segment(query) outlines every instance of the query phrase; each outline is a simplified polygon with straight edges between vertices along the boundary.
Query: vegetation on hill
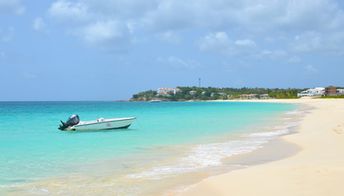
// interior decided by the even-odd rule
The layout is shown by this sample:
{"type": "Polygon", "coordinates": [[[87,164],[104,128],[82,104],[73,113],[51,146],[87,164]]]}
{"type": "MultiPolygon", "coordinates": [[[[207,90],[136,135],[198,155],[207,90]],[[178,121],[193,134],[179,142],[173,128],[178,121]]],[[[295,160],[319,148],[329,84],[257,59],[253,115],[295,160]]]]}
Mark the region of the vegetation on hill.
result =
{"type": "Polygon", "coordinates": [[[155,99],[153,98],[157,97],[157,91],[149,90],[148,91],[140,92],[136,94],[133,95],[131,99],[133,100],[140,101],[145,101],[155,99]]]}
{"type": "Polygon", "coordinates": [[[249,95],[249,98],[269,98],[286,99],[290,99],[297,98],[297,93],[305,89],[297,89],[293,88],[285,89],[273,88],[275,89],[263,88],[219,88],[209,87],[205,88],[201,87],[177,87],[178,91],[177,90],[176,94],[171,93],[164,95],[159,95],[157,91],[151,90],[138,93],[132,96],[131,101],[144,101],[157,100],[176,101],[199,100],[221,100],[236,99],[245,98],[245,96],[249,95]]]}

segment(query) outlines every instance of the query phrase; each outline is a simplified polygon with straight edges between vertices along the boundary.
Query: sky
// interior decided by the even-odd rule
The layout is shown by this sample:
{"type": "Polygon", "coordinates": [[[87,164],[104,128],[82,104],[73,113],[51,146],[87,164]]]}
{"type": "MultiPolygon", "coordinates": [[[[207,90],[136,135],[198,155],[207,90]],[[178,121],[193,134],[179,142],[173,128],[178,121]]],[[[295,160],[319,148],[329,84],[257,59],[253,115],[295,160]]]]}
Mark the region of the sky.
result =
{"type": "Polygon", "coordinates": [[[120,100],[127,99],[137,92],[161,87],[198,86],[198,78],[202,78],[202,86],[223,87],[252,87],[285,88],[294,87],[301,88],[333,85],[344,86],[344,4],[339,0],[164,0],[54,0],[39,1],[18,0],[0,0],[0,101],[36,101],[45,100],[49,101],[70,100],[120,100]]]}

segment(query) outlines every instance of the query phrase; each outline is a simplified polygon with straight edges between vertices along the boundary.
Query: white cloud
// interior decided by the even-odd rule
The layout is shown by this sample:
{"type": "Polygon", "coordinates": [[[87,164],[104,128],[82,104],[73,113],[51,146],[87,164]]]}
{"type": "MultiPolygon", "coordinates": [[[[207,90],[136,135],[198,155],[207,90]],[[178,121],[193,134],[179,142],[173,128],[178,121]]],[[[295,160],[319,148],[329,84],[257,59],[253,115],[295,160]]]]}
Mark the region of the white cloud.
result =
{"type": "Polygon", "coordinates": [[[322,39],[320,34],[316,32],[307,32],[300,35],[295,36],[294,41],[292,44],[293,49],[298,52],[307,52],[320,49],[322,46],[322,39]]]}
{"type": "Polygon", "coordinates": [[[157,36],[162,40],[170,43],[176,44],[181,42],[181,40],[180,36],[176,33],[172,31],[168,31],[166,32],[161,33],[157,36]]]}
{"type": "Polygon", "coordinates": [[[148,28],[153,29],[159,31],[166,31],[183,29],[193,27],[201,21],[198,14],[202,10],[197,9],[202,9],[201,7],[209,1],[205,1],[202,3],[196,2],[192,0],[186,3],[182,1],[163,0],[161,1],[157,1],[158,3],[153,9],[148,11],[144,16],[142,20],[143,24],[148,28]]]}
{"type": "Polygon", "coordinates": [[[305,31],[312,31],[321,30],[332,29],[336,26],[338,27],[339,23],[343,24],[343,21],[339,22],[338,19],[343,18],[343,12],[340,7],[335,1],[331,0],[311,0],[293,1],[289,0],[287,6],[286,11],[281,18],[281,24],[294,29],[305,31]]]}
{"type": "Polygon", "coordinates": [[[32,26],[35,31],[41,31],[45,28],[45,24],[44,20],[40,17],[36,17],[38,18],[35,18],[33,22],[33,26],[32,26]]]}
{"type": "Polygon", "coordinates": [[[305,32],[296,36],[291,40],[290,45],[291,50],[297,53],[318,53],[327,54],[344,55],[344,28],[343,31],[323,32],[314,32],[316,31],[305,32]]]}
{"type": "Polygon", "coordinates": [[[93,45],[111,45],[116,46],[128,41],[127,35],[129,30],[128,30],[127,26],[126,26],[120,22],[112,20],[108,21],[99,21],[88,25],[80,29],[78,33],[76,34],[79,36],[86,42],[93,45]]]}
{"type": "Polygon", "coordinates": [[[249,39],[240,39],[233,41],[230,40],[226,32],[224,32],[220,31],[220,32],[211,33],[205,36],[201,39],[199,43],[199,47],[201,51],[207,51],[219,53],[225,55],[229,55],[248,54],[255,53],[256,49],[256,44],[253,40],[249,39]]]}
{"type": "Polygon", "coordinates": [[[178,57],[172,56],[170,56],[166,58],[160,57],[157,60],[157,62],[163,65],[168,66],[172,68],[179,69],[194,69],[200,66],[200,63],[194,60],[187,59],[189,60],[182,59],[178,57]]]}
{"type": "Polygon", "coordinates": [[[259,58],[263,58],[276,59],[284,58],[288,56],[288,53],[285,51],[280,49],[274,50],[270,50],[264,49],[266,50],[262,50],[258,55],[259,58]]]}
{"type": "Polygon", "coordinates": [[[331,0],[304,0],[300,1],[290,0],[281,0],[277,1],[257,0],[230,1],[222,0],[205,0],[201,2],[197,0],[191,0],[186,3],[182,1],[163,0],[158,3],[154,10],[153,8],[145,15],[144,20],[148,25],[153,26],[157,29],[172,30],[183,28],[204,27],[210,27],[221,28],[235,26],[240,26],[240,28],[251,31],[267,31],[275,29],[276,27],[291,31],[298,30],[323,29],[324,27],[328,28],[339,25],[335,23],[344,23],[339,20],[343,17],[343,13],[339,6],[331,0]]]}
{"type": "Polygon", "coordinates": [[[23,4],[22,4],[20,0],[0,0],[0,13],[13,13],[19,15],[24,14],[26,10],[26,9],[23,4]]]}
{"type": "Polygon", "coordinates": [[[204,0],[200,2],[196,0],[183,1],[163,0],[158,1],[154,0],[139,1],[131,0],[78,0],[74,1],[62,0],[57,0],[50,6],[50,13],[57,17],[63,17],[71,19],[82,18],[90,14],[101,18],[114,19],[130,19],[138,21],[145,26],[149,26],[159,30],[165,31],[176,30],[182,28],[207,27],[211,28],[240,26],[240,28],[245,28],[245,30],[256,31],[257,29],[261,31],[275,29],[276,27],[291,30],[317,30],[327,28],[342,28],[344,14],[338,5],[332,0],[304,0],[300,1],[290,0],[269,1],[265,0],[247,0],[239,1],[217,0],[204,0]]]}
{"type": "Polygon", "coordinates": [[[103,17],[110,16],[123,19],[132,18],[137,18],[141,17],[147,12],[155,9],[158,3],[158,1],[154,0],[146,0],[142,1],[134,0],[83,0],[80,2],[83,2],[88,5],[89,8],[91,12],[95,15],[102,15],[103,17]]]}
{"type": "Polygon", "coordinates": [[[235,41],[235,45],[241,47],[255,47],[256,45],[256,43],[252,40],[248,39],[245,39],[241,40],[237,40],[235,41]]]}
{"type": "MultiPolygon", "coordinates": [[[[344,34],[344,13],[340,6],[333,0],[305,0],[301,1],[289,0],[270,1],[262,0],[248,0],[233,2],[234,1],[217,0],[213,1],[207,0],[200,2],[195,0],[191,0],[187,3],[180,1],[173,1],[165,0],[159,2],[157,8],[149,12],[144,18],[143,22],[149,27],[154,29],[166,31],[182,29],[204,29],[222,29],[229,33],[233,31],[240,34],[242,33],[254,35],[268,35],[271,39],[275,40],[276,36],[283,35],[289,37],[278,44],[287,51],[289,46],[296,52],[302,52],[307,51],[312,52],[320,49],[329,51],[332,53],[343,54],[343,44],[339,47],[334,43],[344,43],[343,32],[344,34]],[[322,36],[309,38],[297,43],[293,41],[289,44],[290,38],[294,35],[302,35],[308,32],[313,32],[322,36]],[[332,39],[324,38],[327,34],[332,39]]],[[[245,44],[252,46],[255,44],[248,42],[240,42],[239,40],[234,42],[237,46],[245,44]]],[[[202,49],[209,49],[208,45],[202,45],[202,49]]]]}
{"type": "Polygon", "coordinates": [[[60,20],[69,21],[83,21],[87,19],[89,19],[88,7],[85,3],[81,2],[73,2],[65,0],[58,0],[51,5],[49,9],[49,14],[54,17],[60,20]]]}
{"type": "Polygon", "coordinates": [[[288,61],[290,63],[296,63],[294,64],[299,63],[301,62],[301,58],[297,56],[293,56],[289,58],[288,61]]]}
{"type": "Polygon", "coordinates": [[[128,21],[127,23],[127,27],[130,33],[130,34],[134,34],[137,26],[137,23],[134,21],[128,21]]]}
{"type": "Polygon", "coordinates": [[[207,35],[203,38],[201,40],[199,46],[202,51],[215,51],[224,52],[229,49],[231,43],[226,32],[214,32],[216,33],[211,33],[207,35]]]}
{"type": "MultiPolygon", "coordinates": [[[[115,1],[101,0],[97,1],[91,0],[70,1],[66,0],[58,0],[51,4],[49,11],[49,15],[53,18],[71,25],[67,26],[66,32],[78,37],[86,43],[90,45],[99,46],[103,48],[120,49],[120,47],[127,47],[128,43],[130,43],[130,35],[134,33],[137,25],[137,20],[119,20],[121,14],[116,11],[121,9],[121,7],[114,9],[114,7],[122,5],[119,0],[117,4],[115,1]]],[[[123,4],[135,6],[135,2],[129,3],[128,2],[123,4]]]]}
{"type": "Polygon", "coordinates": [[[90,26],[105,21],[118,21],[127,25],[128,35],[134,37],[138,34],[148,33],[157,35],[161,40],[176,43],[182,40],[186,32],[216,32],[203,37],[194,39],[201,39],[200,48],[204,51],[212,51],[216,50],[221,53],[229,50],[233,53],[233,48],[240,49],[239,53],[247,52],[248,48],[270,48],[262,45],[269,43],[272,49],[276,45],[287,52],[293,51],[297,53],[327,50],[336,54],[344,54],[344,10],[333,0],[304,0],[300,1],[292,0],[245,0],[239,1],[217,0],[188,0],[190,1],[156,0],[137,1],[133,0],[57,0],[50,5],[49,13],[51,17],[73,24],[67,28],[76,29],[86,29],[90,26]],[[229,41],[227,34],[235,36],[240,34],[240,39],[229,41]],[[294,39],[295,34],[299,36],[299,40],[294,39]],[[260,39],[267,36],[268,40],[260,39]],[[249,36],[251,39],[242,39],[249,36]],[[339,47],[337,43],[343,43],[339,47]],[[281,39],[278,37],[286,37],[281,39]]]}

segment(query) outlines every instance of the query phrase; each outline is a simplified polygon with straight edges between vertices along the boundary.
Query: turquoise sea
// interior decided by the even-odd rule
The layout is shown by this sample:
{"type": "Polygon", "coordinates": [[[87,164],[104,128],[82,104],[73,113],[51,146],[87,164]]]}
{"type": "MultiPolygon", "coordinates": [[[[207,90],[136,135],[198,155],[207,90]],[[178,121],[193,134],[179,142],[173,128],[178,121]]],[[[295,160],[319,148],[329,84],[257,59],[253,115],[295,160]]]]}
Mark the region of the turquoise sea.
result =
{"type": "MultiPolygon", "coordinates": [[[[235,154],[243,153],[253,150],[263,143],[262,136],[271,137],[273,132],[262,132],[256,127],[262,127],[277,118],[295,110],[297,106],[289,104],[257,103],[225,102],[161,102],[157,103],[139,102],[0,102],[0,190],[9,187],[60,177],[73,175],[94,176],[100,176],[107,174],[115,175],[119,173],[129,178],[162,178],[171,174],[188,172],[220,165],[222,159],[235,154]],[[134,116],[138,118],[129,129],[109,131],[87,132],[64,132],[57,129],[60,120],[65,120],[72,114],[78,114],[82,120],[91,120],[101,117],[107,118],[134,116]],[[242,134],[248,135],[243,139],[242,134]]],[[[280,131],[286,128],[281,128],[274,131],[280,131]]]]}

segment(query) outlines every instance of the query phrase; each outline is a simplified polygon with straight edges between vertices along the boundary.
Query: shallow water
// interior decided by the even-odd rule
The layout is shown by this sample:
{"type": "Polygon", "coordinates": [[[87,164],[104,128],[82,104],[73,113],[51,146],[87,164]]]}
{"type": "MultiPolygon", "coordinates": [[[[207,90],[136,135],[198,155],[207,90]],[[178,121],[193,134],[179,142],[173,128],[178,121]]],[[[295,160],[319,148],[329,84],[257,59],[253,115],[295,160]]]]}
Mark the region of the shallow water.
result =
{"type": "MultiPolygon", "coordinates": [[[[205,168],[221,166],[223,158],[242,153],[246,153],[258,148],[271,138],[286,133],[290,124],[262,133],[265,125],[269,124],[269,129],[275,123],[270,121],[279,117],[295,110],[297,106],[289,104],[255,103],[189,102],[165,102],[157,103],[135,102],[0,102],[0,188],[18,186],[29,183],[42,182],[41,187],[52,179],[61,178],[72,177],[71,181],[79,180],[85,183],[93,182],[110,176],[117,176],[115,181],[110,180],[109,187],[121,184],[121,188],[117,186],[115,191],[126,193],[139,190],[132,190],[122,185],[127,182],[138,181],[150,180],[163,179],[177,174],[200,171],[205,168]],[[82,120],[90,120],[102,117],[106,118],[134,116],[138,118],[129,129],[112,131],[90,132],[81,133],[77,132],[62,132],[57,129],[60,119],[64,120],[73,113],[78,113],[82,120]]],[[[37,191],[46,191],[43,187],[37,191]]]]}

